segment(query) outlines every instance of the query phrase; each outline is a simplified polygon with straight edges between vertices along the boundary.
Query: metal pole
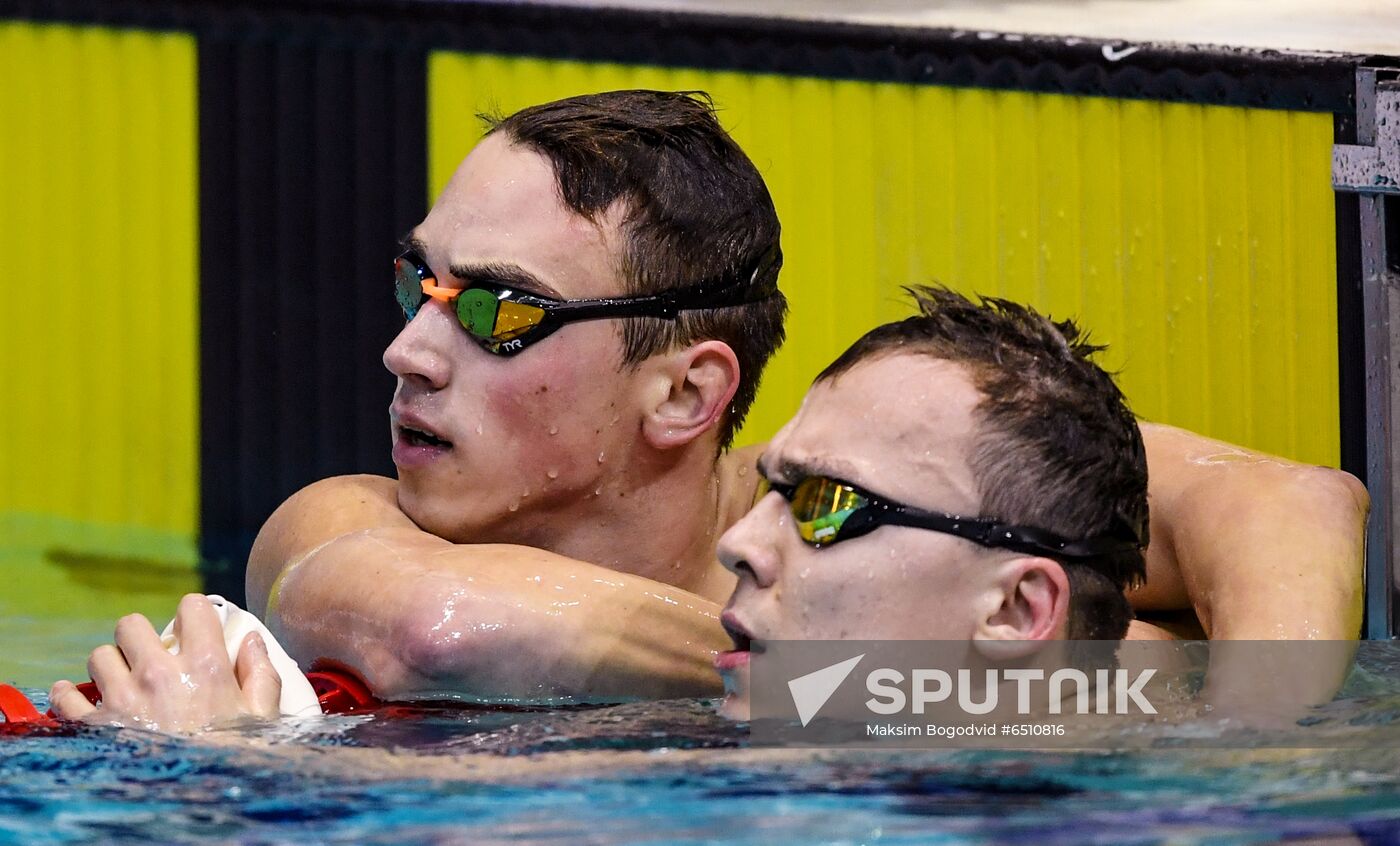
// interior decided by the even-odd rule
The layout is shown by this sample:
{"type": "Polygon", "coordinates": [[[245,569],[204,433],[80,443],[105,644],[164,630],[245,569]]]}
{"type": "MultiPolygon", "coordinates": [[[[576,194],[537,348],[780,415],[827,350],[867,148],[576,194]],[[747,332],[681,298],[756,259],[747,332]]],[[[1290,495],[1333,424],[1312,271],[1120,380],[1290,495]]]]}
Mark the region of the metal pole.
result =
{"type": "Polygon", "coordinates": [[[1391,506],[1400,496],[1393,423],[1400,418],[1400,336],[1391,329],[1400,327],[1400,293],[1395,275],[1390,272],[1387,254],[1387,195],[1400,195],[1400,83],[1378,78],[1377,68],[1360,68],[1357,75],[1356,145],[1335,145],[1333,156],[1333,185],[1337,191],[1359,193],[1365,358],[1366,474],[1372,509],[1367,529],[1366,580],[1366,637],[1387,640],[1394,634],[1396,539],[1400,537],[1400,517],[1391,506]]]}

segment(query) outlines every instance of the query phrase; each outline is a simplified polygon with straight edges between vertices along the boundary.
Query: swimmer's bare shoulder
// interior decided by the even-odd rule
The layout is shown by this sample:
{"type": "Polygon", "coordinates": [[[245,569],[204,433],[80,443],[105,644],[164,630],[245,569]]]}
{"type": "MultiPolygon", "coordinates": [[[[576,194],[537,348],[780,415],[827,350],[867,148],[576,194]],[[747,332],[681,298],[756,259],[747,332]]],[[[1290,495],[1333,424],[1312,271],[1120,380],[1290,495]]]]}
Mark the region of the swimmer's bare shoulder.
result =
{"type": "Polygon", "coordinates": [[[296,492],[270,516],[258,534],[250,554],[246,576],[246,587],[249,610],[265,618],[268,597],[274,583],[287,567],[328,542],[353,532],[383,528],[417,529],[396,503],[397,480],[373,475],[347,475],[320,480],[296,492]]]}

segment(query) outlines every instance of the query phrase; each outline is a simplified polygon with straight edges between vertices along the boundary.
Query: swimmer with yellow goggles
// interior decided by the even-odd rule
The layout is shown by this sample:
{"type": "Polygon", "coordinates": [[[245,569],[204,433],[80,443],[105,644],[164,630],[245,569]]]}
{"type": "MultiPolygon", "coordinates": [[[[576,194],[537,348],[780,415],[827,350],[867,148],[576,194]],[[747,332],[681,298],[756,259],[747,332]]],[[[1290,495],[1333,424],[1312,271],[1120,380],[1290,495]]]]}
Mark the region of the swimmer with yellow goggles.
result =
{"type": "Polygon", "coordinates": [[[794,484],[783,484],[767,479],[760,467],[760,480],[754,505],[771,491],[786,499],[800,537],[811,546],[820,547],[862,536],[885,524],[918,528],[956,536],[988,548],[998,548],[1065,561],[1098,558],[1145,547],[1145,526],[1133,527],[1127,519],[1117,518],[1109,532],[1076,541],[1038,528],[1007,524],[983,518],[969,518],[923,510],[891,501],[846,482],[823,476],[809,476],[794,484]]]}

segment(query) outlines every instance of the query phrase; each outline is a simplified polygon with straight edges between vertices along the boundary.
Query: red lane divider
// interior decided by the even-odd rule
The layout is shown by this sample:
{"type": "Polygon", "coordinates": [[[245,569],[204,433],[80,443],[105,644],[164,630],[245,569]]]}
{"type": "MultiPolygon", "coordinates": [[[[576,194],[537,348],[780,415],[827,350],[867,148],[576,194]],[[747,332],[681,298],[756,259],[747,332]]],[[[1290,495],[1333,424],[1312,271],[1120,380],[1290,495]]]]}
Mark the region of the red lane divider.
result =
{"type": "Polygon", "coordinates": [[[384,704],[375,697],[367,685],[353,673],[333,667],[321,665],[318,661],[306,675],[318,697],[324,714],[341,714],[380,708],[384,704]]]}
{"type": "Polygon", "coordinates": [[[56,726],[58,722],[51,717],[40,713],[30,701],[16,688],[7,684],[0,684],[0,713],[5,719],[3,728],[19,728],[40,727],[47,728],[56,726]]]}
{"type": "MultiPolygon", "coordinates": [[[[0,717],[4,718],[0,725],[0,734],[23,734],[38,729],[50,729],[62,727],[63,723],[51,708],[46,714],[40,713],[30,700],[16,688],[7,684],[0,684],[0,717]]],[[[100,693],[95,683],[88,681],[75,686],[94,705],[100,703],[100,693]]]]}

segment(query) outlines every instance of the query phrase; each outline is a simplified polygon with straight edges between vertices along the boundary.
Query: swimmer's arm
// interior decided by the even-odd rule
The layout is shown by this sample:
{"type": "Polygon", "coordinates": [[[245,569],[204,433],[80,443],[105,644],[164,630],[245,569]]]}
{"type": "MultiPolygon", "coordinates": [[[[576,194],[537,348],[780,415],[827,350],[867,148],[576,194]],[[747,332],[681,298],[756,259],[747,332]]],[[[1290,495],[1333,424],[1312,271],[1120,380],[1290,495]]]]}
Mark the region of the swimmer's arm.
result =
{"type": "Polygon", "coordinates": [[[288,572],[268,623],[286,649],[302,663],[324,657],[355,668],[381,697],[414,699],[437,692],[493,699],[554,697],[655,698],[704,695],[719,692],[712,656],[727,645],[714,603],[669,586],[526,547],[454,544],[415,529],[389,528],[348,533],[320,548],[288,572]]]}
{"type": "Polygon", "coordinates": [[[245,584],[248,610],[265,620],[268,613],[268,600],[279,580],[318,547],[350,532],[384,528],[415,529],[415,525],[397,506],[395,480],[371,475],[353,475],[330,478],[316,482],[297,492],[279,507],[267,521],[257,536],[249,557],[245,584]]]}
{"type": "Polygon", "coordinates": [[[1148,459],[1152,538],[1148,551],[1148,583],[1130,597],[1137,608],[1147,610],[1194,609],[1206,634],[1214,640],[1278,639],[1353,640],[1359,636],[1363,595],[1364,529],[1369,501],[1363,486],[1349,474],[1326,468],[1303,465],[1249,451],[1164,425],[1142,424],[1148,459]]]}
{"type": "Polygon", "coordinates": [[[254,544],[247,571],[247,601],[304,669],[318,658],[330,658],[357,670],[381,696],[396,696],[429,689],[475,695],[537,695],[542,688],[573,695],[683,696],[714,692],[719,685],[710,661],[726,643],[713,603],[666,585],[524,547],[452,544],[418,529],[398,508],[394,480],[371,476],[345,476],[317,482],[294,495],[269,518],[254,544]],[[439,627],[451,603],[452,618],[439,627]]]}
{"type": "Polygon", "coordinates": [[[1193,609],[1206,633],[1213,642],[1203,697],[1217,706],[1257,709],[1263,704],[1297,716],[1297,709],[1329,701],[1344,681],[1351,664],[1352,642],[1359,636],[1363,601],[1364,538],[1369,499],[1363,486],[1347,473],[1266,456],[1169,427],[1143,424],[1148,460],[1152,537],[1148,552],[1148,584],[1133,600],[1140,609],[1193,609]],[[1234,641],[1314,641],[1310,646],[1267,648],[1234,641]]]}

